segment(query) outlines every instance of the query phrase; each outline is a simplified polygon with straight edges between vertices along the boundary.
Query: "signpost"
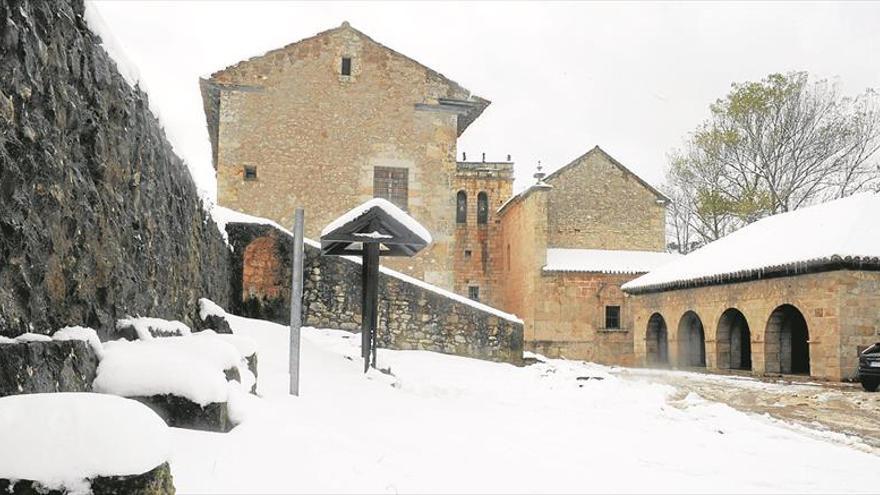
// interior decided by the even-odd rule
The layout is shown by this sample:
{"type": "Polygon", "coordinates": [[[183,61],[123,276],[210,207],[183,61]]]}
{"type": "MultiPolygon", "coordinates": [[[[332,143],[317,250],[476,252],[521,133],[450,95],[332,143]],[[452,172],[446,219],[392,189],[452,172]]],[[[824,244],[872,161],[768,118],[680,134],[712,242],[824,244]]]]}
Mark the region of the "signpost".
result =
{"type": "Polygon", "coordinates": [[[291,290],[290,332],[289,339],[289,374],[290,378],[289,393],[295,396],[299,396],[301,340],[303,281],[303,255],[304,223],[304,212],[302,208],[296,208],[293,230],[294,237],[293,242],[293,255],[291,290]]]}
{"type": "Polygon", "coordinates": [[[384,199],[375,198],[348,212],[326,227],[321,236],[322,256],[334,256],[361,255],[362,269],[361,283],[362,291],[361,353],[364,360],[364,372],[367,372],[370,366],[376,367],[378,301],[379,256],[413,256],[431,242],[431,237],[427,230],[399,208],[384,199]]]}

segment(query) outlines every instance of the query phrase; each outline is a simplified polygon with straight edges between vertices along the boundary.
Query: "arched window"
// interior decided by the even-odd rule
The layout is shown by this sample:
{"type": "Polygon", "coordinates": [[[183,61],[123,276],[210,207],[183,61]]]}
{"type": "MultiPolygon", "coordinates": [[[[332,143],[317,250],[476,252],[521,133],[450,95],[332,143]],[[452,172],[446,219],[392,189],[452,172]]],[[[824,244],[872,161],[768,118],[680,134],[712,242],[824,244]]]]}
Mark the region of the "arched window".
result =
{"type": "Polygon", "coordinates": [[[486,224],[488,220],[488,198],[486,192],[481,192],[478,194],[477,217],[477,224],[486,224]]]}
{"type": "Polygon", "coordinates": [[[464,191],[460,191],[457,193],[456,206],[456,223],[463,224],[467,222],[467,195],[464,191]]]}

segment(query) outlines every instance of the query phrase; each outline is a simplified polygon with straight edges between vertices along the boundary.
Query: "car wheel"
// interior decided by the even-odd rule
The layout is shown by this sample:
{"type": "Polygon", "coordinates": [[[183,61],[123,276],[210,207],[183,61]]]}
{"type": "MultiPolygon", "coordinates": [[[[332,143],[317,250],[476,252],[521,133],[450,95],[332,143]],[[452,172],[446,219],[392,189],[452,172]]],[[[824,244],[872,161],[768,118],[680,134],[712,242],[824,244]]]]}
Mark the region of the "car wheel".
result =
{"type": "Polygon", "coordinates": [[[860,377],[860,381],[862,386],[866,391],[871,392],[875,392],[880,384],[880,379],[876,378],[860,377]]]}

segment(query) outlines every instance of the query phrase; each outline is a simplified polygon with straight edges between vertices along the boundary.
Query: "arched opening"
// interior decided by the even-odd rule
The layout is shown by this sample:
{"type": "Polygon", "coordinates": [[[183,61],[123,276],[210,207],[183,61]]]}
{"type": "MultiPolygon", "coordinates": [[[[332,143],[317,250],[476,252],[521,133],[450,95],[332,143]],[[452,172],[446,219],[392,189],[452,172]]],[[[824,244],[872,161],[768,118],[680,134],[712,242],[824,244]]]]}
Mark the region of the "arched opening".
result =
{"type": "Polygon", "coordinates": [[[771,373],[794,374],[810,374],[809,334],[806,321],[802,313],[794,306],[786,304],[776,308],[769,317],[765,333],[765,370],[771,373]]]}
{"type": "Polygon", "coordinates": [[[484,192],[479,192],[477,200],[478,200],[477,209],[477,224],[486,224],[488,221],[488,195],[484,192]]]}
{"type": "Polygon", "coordinates": [[[745,316],[738,310],[734,308],[728,308],[721,316],[718,323],[716,334],[716,345],[717,367],[723,369],[750,370],[752,366],[751,359],[751,341],[750,330],[745,316]]]}
{"type": "Polygon", "coordinates": [[[698,315],[692,311],[688,311],[682,317],[678,326],[678,333],[679,365],[686,367],[706,367],[705,338],[703,325],[698,315]]]}
{"type": "Polygon", "coordinates": [[[467,195],[465,191],[458,191],[456,198],[456,223],[463,224],[467,222],[467,195]]]}
{"type": "Polygon", "coordinates": [[[256,238],[249,243],[243,252],[242,281],[242,302],[251,299],[269,299],[279,297],[282,287],[282,267],[277,250],[276,242],[273,238],[266,236],[256,238]]]}
{"type": "Polygon", "coordinates": [[[667,326],[663,317],[658,313],[653,313],[648,321],[646,336],[646,360],[648,365],[666,365],[669,363],[668,350],[668,345],[667,326]]]}

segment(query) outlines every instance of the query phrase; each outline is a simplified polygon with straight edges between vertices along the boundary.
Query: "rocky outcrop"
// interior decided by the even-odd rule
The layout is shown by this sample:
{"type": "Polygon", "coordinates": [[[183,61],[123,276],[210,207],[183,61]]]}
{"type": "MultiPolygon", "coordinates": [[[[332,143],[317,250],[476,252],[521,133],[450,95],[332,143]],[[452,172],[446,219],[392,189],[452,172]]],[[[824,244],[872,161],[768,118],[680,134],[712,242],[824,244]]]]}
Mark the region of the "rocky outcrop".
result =
{"type": "MultiPolygon", "coordinates": [[[[136,475],[100,477],[90,480],[93,495],[171,495],[175,493],[172,476],[169,464],[167,462],[145,473],[136,475]]],[[[47,489],[38,483],[30,480],[16,480],[0,479],[0,493],[6,493],[16,495],[64,495],[65,491],[47,489]]]]}
{"type": "Polygon", "coordinates": [[[91,327],[105,340],[120,317],[146,314],[183,321],[192,327],[197,321],[198,298],[207,297],[226,307],[228,299],[228,250],[215,224],[203,209],[186,165],[174,154],[142,91],[129,87],[84,21],[82,0],[54,1],[13,0],[0,3],[0,230],[0,335],[13,336],[33,330],[47,332],[73,323],[91,327]]]}
{"type": "Polygon", "coordinates": [[[92,384],[97,374],[98,359],[88,342],[77,340],[67,341],[29,342],[6,344],[0,344],[0,397],[18,394],[56,392],[87,392],[92,390],[92,384]]]}
{"type": "Polygon", "coordinates": [[[162,394],[146,397],[128,397],[142,403],[154,411],[171,427],[208,431],[226,432],[232,429],[233,425],[229,418],[228,411],[228,402],[216,402],[202,406],[184,397],[168,394],[162,394]]]}

